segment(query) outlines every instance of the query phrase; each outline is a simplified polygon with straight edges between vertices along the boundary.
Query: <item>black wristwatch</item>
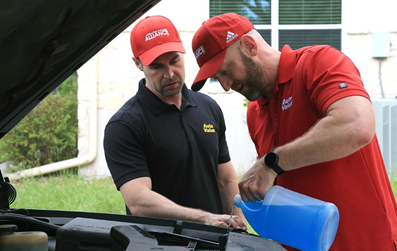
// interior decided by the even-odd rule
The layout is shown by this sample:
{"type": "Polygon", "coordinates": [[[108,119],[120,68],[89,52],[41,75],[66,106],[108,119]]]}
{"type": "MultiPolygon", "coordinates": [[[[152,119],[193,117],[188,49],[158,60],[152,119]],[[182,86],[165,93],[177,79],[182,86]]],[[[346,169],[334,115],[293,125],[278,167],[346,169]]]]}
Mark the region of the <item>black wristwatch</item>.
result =
{"type": "Polygon", "coordinates": [[[265,165],[266,165],[272,169],[279,175],[283,174],[285,171],[281,169],[281,168],[278,164],[279,157],[273,150],[265,155],[264,161],[265,165]]]}

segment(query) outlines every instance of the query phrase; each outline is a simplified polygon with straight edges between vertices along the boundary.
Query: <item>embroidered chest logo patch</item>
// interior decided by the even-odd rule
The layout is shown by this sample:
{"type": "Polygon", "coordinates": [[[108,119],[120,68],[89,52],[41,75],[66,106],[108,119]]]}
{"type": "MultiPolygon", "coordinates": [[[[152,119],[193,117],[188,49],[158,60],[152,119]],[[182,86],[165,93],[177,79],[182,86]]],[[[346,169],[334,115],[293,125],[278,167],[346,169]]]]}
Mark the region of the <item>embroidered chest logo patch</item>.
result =
{"type": "Polygon", "coordinates": [[[283,110],[289,109],[292,105],[293,103],[292,99],[292,96],[288,97],[290,98],[284,99],[283,98],[281,109],[282,107],[282,111],[283,110]]]}
{"type": "Polygon", "coordinates": [[[213,125],[211,124],[203,124],[203,129],[205,133],[215,133],[215,130],[213,125]]]}
{"type": "Polygon", "coordinates": [[[347,88],[348,87],[346,83],[341,83],[340,85],[339,83],[339,88],[342,89],[347,88]]]}

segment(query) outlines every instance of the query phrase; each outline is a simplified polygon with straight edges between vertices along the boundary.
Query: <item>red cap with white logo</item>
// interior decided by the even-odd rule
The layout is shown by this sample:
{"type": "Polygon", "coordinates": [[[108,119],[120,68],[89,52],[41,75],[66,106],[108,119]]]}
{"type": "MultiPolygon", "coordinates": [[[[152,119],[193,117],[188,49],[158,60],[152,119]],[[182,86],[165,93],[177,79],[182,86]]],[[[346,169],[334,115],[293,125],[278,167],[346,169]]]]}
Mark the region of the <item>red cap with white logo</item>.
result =
{"type": "Polygon", "coordinates": [[[131,46],[134,57],[139,58],[144,65],[150,65],[156,58],[165,53],[170,52],[177,52],[186,53],[177,30],[170,20],[162,16],[148,16],[137,23],[132,30],[130,36],[131,46]]]}
{"type": "Polygon", "coordinates": [[[215,74],[219,69],[223,62],[228,47],[234,43],[245,34],[253,29],[253,25],[247,18],[234,13],[228,13],[213,17],[204,22],[200,28],[196,31],[192,41],[192,49],[200,69],[191,87],[192,91],[199,91],[202,87],[207,79],[215,74]]]}

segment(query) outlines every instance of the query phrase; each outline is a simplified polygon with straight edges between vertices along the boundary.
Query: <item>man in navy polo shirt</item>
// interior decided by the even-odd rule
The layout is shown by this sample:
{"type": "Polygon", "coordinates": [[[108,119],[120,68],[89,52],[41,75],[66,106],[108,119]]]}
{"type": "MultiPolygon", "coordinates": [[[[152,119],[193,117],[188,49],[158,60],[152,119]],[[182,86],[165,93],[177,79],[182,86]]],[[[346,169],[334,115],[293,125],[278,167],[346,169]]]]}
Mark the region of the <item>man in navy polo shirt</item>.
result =
{"type": "Polygon", "coordinates": [[[107,124],[105,131],[104,146],[107,163],[117,188],[122,194],[126,204],[128,214],[144,216],[166,218],[197,222],[205,224],[226,227],[246,229],[244,217],[239,209],[230,221],[230,215],[234,197],[238,192],[238,177],[231,163],[225,133],[226,129],[222,111],[215,101],[208,96],[188,90],[184,82],[185,78],[184,57],[185,50],[180,39],[178,32],[170,20],[161,16],[150,16],[138,22],[131,32],[131,45],[136,66],[146,75],[139,83],[139,89],[136,95],[126,102],[107,124]]]}

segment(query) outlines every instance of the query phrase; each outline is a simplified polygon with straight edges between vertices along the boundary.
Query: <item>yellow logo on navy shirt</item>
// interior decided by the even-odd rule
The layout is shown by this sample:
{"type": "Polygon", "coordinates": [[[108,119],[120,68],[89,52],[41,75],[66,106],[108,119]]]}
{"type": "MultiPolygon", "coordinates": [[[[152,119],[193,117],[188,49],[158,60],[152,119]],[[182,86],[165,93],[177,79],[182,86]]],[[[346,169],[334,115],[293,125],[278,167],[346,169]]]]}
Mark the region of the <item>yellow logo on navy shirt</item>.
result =
{"type": "Polygon", "coordinates": [[[213,125],[211,124],[204,124],[203,127],[204,132],[209,133],[215,133],[215,130],[213,125]]]}

